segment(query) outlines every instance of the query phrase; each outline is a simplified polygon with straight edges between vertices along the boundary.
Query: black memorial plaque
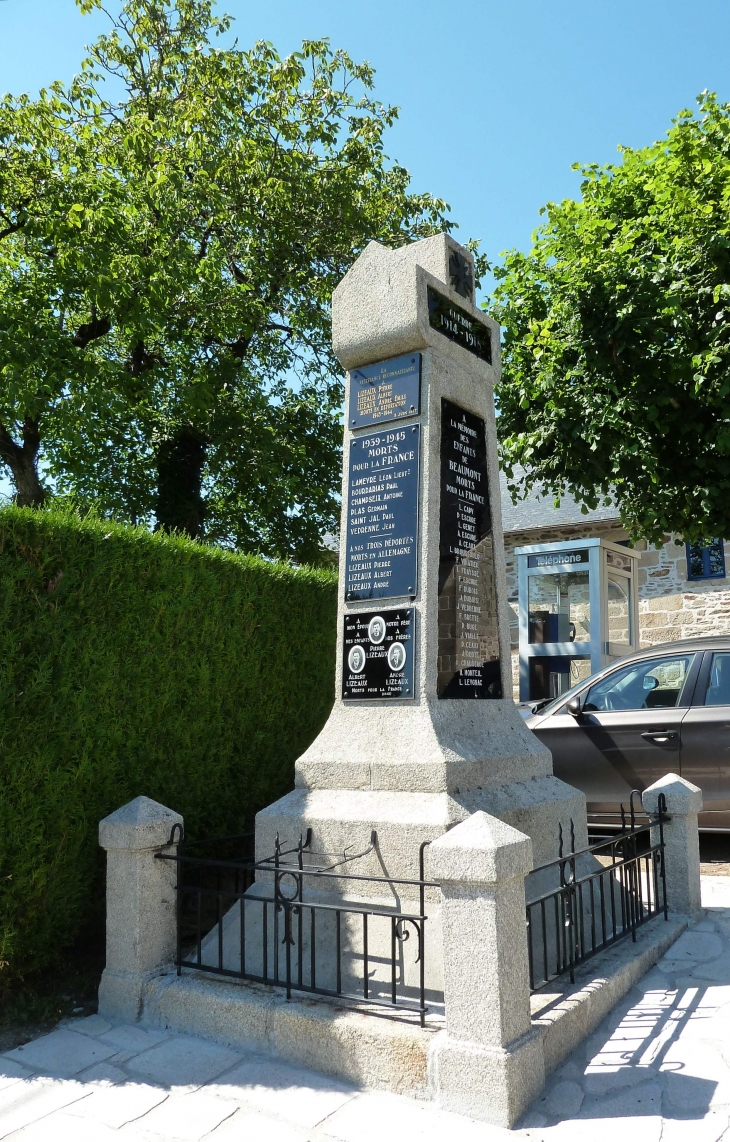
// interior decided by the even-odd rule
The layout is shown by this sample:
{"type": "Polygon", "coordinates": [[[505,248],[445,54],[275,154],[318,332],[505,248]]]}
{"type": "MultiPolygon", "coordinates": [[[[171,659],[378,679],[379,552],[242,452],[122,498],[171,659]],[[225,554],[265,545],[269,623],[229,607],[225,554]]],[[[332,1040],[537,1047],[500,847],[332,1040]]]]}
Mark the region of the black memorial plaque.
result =
{"type": "Polygon", "coordinates": [[[403,425],[351,440],[349,450],[348,516],[345,579],[345,597],[348,601],[416,596],[417,590],[418,487],[420,448],[420,425],[403,425]]]}
{"type": "Polygon", "coordinates": [[[492,364],[491,332],[488,326],[442,295],[432,287],[428,285],[427,294],[430,326],[478,357],[492,364]]]}
{"type": "Polygon", "coordinates": [[[413,698],[414,681],[415,613],[413,607],[404,609],[346,614],[344,619],[342,699],[379,700],[386,699],[413,698]]]}
{"type": "Polygon", "coordinates": [[[350,372],[349,412],[348,426],[352,429],[367,427],[380,422],[418,415],[420,410],[421,353],[415,353],[360,368],[350,372]]]}
{"type": "Polygon", "coordinates": [[[502,696],[498,638],[496,591],[484,420],[442,398],[440,513],[438,698],[498,698],[502,696]]]}

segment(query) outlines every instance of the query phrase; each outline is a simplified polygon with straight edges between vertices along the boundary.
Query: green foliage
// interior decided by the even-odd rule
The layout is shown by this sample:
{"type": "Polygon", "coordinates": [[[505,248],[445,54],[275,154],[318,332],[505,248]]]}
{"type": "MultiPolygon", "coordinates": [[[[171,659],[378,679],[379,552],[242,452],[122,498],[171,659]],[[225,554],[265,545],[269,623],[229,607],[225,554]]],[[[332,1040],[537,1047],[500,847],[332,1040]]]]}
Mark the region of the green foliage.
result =
{"type": "Polygon", "coordinates": [[[583,168],[582,200],[549,204],[529,255],[511,252],[498,276],[494,313],[505,327],[504,372],[498,395],[503,454],[507,468],[518,463],[528,469],[528,482],[561,493],[566,489],[591,509],[604,494],[612,496],[633,536],[661,542],[666,532],[676,531],[691,540],[730,533],[730,108],[706,92],[699,99],[699,114],[683,110],[663,141],[643,150],[623,149],[620,165],[583,168]]]}
{"type": "Polygon", "coordinates": [[[294,761],[322,726],[333,700],[336,579],[330,572],[300,569],[212,549],[188,540],[65,513],[9,507],[0,511],[0,957],[14,974],[45,967],[87,922],[103,924],[97,821],[141,793],[183,812],[190,837],[239,832],[252,813],[292,788],[294,761]]]}
{"type": "Polygon", "coordinates": [[[68,90],[58,85],[35,101],[7,98],[0,107],[0,379],[0,453],[18,481],[14,442],[32,450],[39,435],[44,463],[60,490],[116,518],[133,521],[174,516],[198,535],[199,498],[194,490],[177,506],[172,479],[159,471],[192,431],[206,444],[207,460],[202,476],[206,539],[304,563],[317,558],[322,533],[337,526],[341,433],[342,374],[330,346],[330,293],[370,239],[398,245],[449,227],[443,200],[409,191],[409,173],[384,154],[384,135],[398,113],[372,97],[373,70],[319,39],[284,59],[265,41],[245,52],[217,41],[231,21],[214,17],[211,0],[126,0],[68,90]],[[158,502],[161,488],[171,488],[172,512],[158,502]]]}

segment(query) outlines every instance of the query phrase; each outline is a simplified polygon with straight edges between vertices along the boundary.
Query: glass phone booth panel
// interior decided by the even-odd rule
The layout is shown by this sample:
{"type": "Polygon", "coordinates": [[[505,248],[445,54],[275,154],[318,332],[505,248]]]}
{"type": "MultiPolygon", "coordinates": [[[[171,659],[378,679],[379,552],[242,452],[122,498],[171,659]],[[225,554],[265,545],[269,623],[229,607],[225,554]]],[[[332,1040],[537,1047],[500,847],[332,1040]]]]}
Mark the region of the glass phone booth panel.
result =
{"type": "Polygon", "coordinates": [[[529,702],[558,696],[614,659],[638,648],[638,619],[635,572],[640,555],[628,549],[601,539],[587,539],[517,548],[519,593],[520,701],[529,702]]]}

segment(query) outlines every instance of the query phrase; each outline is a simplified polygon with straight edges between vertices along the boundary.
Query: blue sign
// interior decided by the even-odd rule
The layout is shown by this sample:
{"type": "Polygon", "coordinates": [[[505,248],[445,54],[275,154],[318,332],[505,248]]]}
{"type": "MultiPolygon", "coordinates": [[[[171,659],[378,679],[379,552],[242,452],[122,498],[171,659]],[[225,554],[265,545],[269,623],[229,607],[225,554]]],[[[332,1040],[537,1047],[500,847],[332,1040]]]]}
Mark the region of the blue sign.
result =
{"type": "Polygon", "coordinates": [[[414,597],[417,591],[418,496],[420,451],[420,425],[406,425],[351,440],[349,460],[347,543],[345,578],[345,599],[350,600],[414,597]]]}
{"type": "Polygon", "coordinates": [[[354,429],[385,421],[414,416],[420,414],[420,389],[421,353],[414,353],[363,367],[350,372],[349,416],[348,427],[354,429]]]}

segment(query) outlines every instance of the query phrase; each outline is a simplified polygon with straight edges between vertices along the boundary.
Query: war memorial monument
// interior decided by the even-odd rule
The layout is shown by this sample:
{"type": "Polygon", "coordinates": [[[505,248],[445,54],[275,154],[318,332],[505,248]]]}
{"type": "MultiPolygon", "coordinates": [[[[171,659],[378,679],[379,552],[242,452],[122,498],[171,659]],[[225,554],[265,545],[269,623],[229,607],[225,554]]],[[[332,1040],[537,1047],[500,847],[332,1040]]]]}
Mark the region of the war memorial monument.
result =
{"type": "MultiPolygon", "coordinates": [[[[371,241],[335,290],[332,301],[332,344],[346,375],[335,702],[323,730],[296,763],[294,790],[256,815],[255,856],[248,864],[211,865],[218,888],[185,878],[181,817],[141,796],[100,823],[100,842],[107,851],[107,963],[100,990],[100,1013],[244,1044],[368,1086],[436,1099],[442,1107],[511,1127],[544,1086],[546,1069],[553,1069],[682,930],[671,924],[616,982],[591,988],[541,1028],[531,1016],[525,905],[555,888],[557,870],[531,871],[556,860],[563,835],[574,852],[587,847],[585,797],[553,776],[551,754],[526,727],[511,697],[510,656],[493,389],[500,370],[499,326],[475,305],[473,255],[445,233],[393,250],[371,241]],[[187,951],[182,933],[183,912],[197,909],[197,934],[187,951]],[[207,892],[217,911],[206,928],[201,903],[207,892]]],[[[698,790],[672,775],[645,792],[645,805],[669,800],[667,865],[676,911],[691,915],[699,909],[698,790]]],[[[647,875],[656,888],[659,865],[653,856],[647,875]]],[[[635,901],[641,878],[621,901],[635,901]]]]}

